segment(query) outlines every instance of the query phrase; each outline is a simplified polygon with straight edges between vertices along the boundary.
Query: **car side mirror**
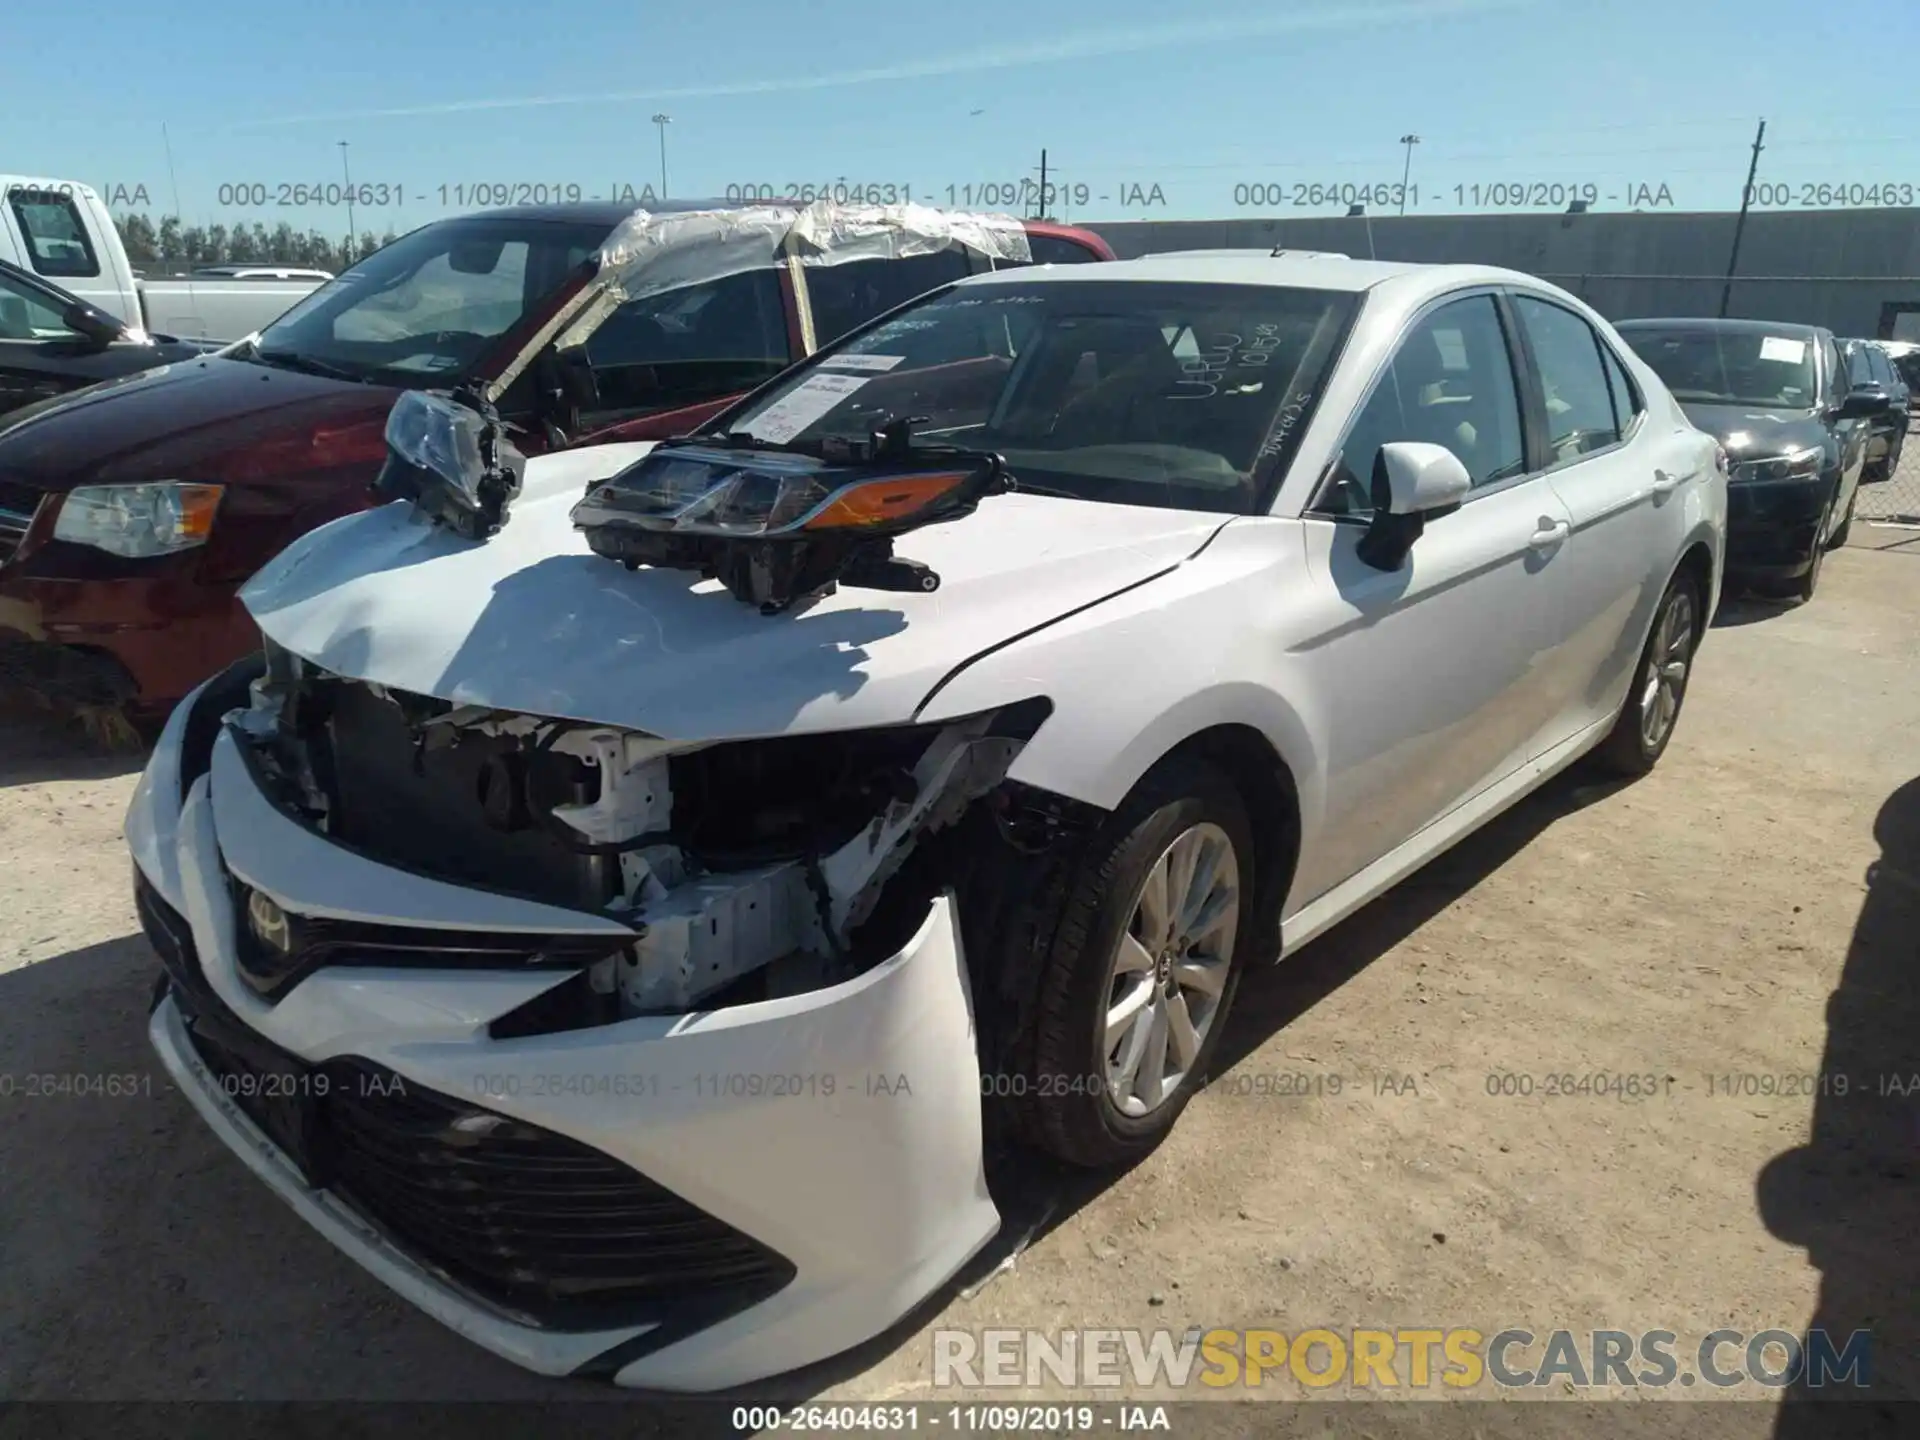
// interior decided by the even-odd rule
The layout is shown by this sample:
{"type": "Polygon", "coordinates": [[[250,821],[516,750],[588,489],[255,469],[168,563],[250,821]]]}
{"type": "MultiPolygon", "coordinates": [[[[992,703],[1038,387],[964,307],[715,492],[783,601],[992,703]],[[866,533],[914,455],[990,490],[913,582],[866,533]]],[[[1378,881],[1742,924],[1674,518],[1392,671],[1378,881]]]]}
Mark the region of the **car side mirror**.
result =
{"type": "Polygon", "coordinates": [[[89,342],[103,348],[121,338],[125,332],[125,326],[116,319],[87,305],[77,302],[66,307],[61,316],[63,324],[89,342]]]}
{"type": "Polygon", "coordinates": [[[1472,480],[1460,458],[1443,446],[1420,442],[1391,442],[1382,446],[1376,457],[1371,483],[1373,516],[1356,550],[1361,561],[1385,572],[1399,569],[1429,520],[1457,510],[1472,488],[1472,480]]]}
{"type": "Polygon", "coordinates": [[[1878,387],[1855,389],[1842,400],[1838,413],[1839,419],[1860,419],[1875,416],[1888,407],[1888,397],[1878,387]]]}

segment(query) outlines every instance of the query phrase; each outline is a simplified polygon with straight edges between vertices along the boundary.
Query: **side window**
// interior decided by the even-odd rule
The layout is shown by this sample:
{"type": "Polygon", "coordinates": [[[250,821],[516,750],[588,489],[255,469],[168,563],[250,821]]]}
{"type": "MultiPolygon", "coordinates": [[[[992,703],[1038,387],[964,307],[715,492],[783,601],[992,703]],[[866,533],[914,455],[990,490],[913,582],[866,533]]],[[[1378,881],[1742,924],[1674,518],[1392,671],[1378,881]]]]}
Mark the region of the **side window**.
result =
{"type": "Polygon", "coordinates": [[[75,338],[74,333],[65,323],[61,314],[40,291],[23,284],[4,272],[0,272],[0,341],[41,341],[53,339],[68,340],[75,338]]]}
{"type": "Polygon", "coordinates": [[[1862,344],[1856,343],[1847,347],[1848,375],[1850,387],[1856,388],[1872,383],[1874,378],[1868,347],[1862,344]]]}
{"type": "Polygon", "coordinates": [[[816,345],[824,346],[872,319],[928,291],[966,276],[970,269],[967,251],[952,248],[938,252],[896,260],[863,260],[806,268],[806,284],[813,314],[816,345]]]}
{"type": "Polygon", "coordinates": [[[1548,426],[1548,445],[1556,464],[1617,443],[1621,436],[1598,336],[1583,318],[1557,305],[1522,294],[1514,303],[1532,345],[1544,395],[1548,426]]]}
{"type": "Polygon", "coordinates": [[[1898,382],[1893,372],[1891,363],[1885,352],[1876,346],[1863,346],[1868,353],[1873,376],[1875,380],[1891,388],[1897,386],[1898,382]]]}
{"type": "Polygon", "coordinates": [[[1850,367],[1842,350],[1835,339],[1830,336],[1823,342],[1827,357],[1829,402],[1837,405],[1843,399],[1851,384],[1850,367]]]}
{"type": "Polygon", "coordinates": [[[596,424],[699,403],[748,390],[785,368],[791,359],[785,309],[776,270],[764,268],[729,275],[713,281],[643,296],[622,306],[587,340],[586,354],[595,376],[601,404],[591,412],[596,424]]]}
{"type": "Polygon", "coordinates": [[[1504,332],[1494,300],[1484,294],[1446,304],[1419,322],[1404,340],[1354,423],[1317,509],[1335,514],[1366,515],[1372,511],[1371,479],[1379,449],[1391,441],[1416,441],[1443,445],[1460,458],[1477,488],[1525,473],[1517,386],[1504,332]]]}
{"type": "Polygon", "coordinates": [[[10,207],[27,245],[33,270],[51,277],[91,277],[100,275],[100,267],[73,197],[55,192],[22,189],[9,192],[10,207]]]}
{"type": "Polygon", "coordinates": [[[1616,428],[1623,438],[1631,428],[1634,420],[1642,411],[1643,404],[1638,391],[1613,350],[1602,341],[1601,351],[1606,370],[1616,428]]]}

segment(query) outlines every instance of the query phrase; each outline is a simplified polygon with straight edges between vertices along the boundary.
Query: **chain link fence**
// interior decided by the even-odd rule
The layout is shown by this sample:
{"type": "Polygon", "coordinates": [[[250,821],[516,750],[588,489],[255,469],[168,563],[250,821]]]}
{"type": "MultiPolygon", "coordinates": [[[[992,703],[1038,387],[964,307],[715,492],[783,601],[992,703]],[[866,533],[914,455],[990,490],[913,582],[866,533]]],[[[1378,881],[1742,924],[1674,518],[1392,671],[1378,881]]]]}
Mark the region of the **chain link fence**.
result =
{"type": "Polygon", "coordinates": [[[1864,520],[1893,521],[1920,525],[1920,425],[1910,418],[1908,434],[1895,472],[1885,482],[1860,486],[1855,511],[1857,517],[1864,520]]]}

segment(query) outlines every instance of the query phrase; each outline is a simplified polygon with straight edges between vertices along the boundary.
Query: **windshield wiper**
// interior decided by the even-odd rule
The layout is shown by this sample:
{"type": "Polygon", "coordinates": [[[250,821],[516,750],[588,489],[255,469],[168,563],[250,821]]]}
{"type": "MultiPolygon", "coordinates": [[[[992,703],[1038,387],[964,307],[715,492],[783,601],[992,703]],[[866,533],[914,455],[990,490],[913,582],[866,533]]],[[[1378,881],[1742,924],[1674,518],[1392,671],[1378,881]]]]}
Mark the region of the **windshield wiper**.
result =
{"type": "Polygon", "coordinates": [[[723,431],[699,433],[690,438],[696,441],[704,441],[718,444],[725,448],[761,451],[787,451],[796,448],[789,442],[778,442],[765,439],[744,430],[723,431]]]}
{"type": "Polygon", "coordinates": [[[363,375],[323,361],[288,352],[263,350],[255,341],[249,347],[254,358],[265,364],[355,383],[366,383],[363,375]]]}

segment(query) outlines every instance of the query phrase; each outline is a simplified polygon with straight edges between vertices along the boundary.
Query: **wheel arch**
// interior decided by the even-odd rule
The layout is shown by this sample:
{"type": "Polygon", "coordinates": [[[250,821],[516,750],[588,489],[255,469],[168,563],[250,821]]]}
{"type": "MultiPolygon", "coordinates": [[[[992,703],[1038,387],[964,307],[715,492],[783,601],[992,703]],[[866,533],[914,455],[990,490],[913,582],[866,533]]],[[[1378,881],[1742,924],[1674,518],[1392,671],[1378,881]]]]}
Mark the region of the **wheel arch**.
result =
{"type": "Polygon", "coordinates": [[[1252,958],[1278,959],[1282,912],[1297,869],[1302,835],[1301,799],[1295,773],[1264,732],[1251,724],[1224,721],[1190,733],[1160,756],[1129,788],[1129,796],[1171,767],[1196,760],[1219,770],[1229,779],[1246,809],[1254,839],[1255,890],[1251,931],[1256,947],[1252,958]]]}
{"type": "Polygon", "coordinates": [[[1700,634],[1695,641],[1696,650],[1717,609],[1718,592],[1713,551],[1705,537],[1695,536],[1684,550],[1673,572],[1675,576],[1687,575],[1696,586],[1695,596],[1702,610],[1700,634]]]}

